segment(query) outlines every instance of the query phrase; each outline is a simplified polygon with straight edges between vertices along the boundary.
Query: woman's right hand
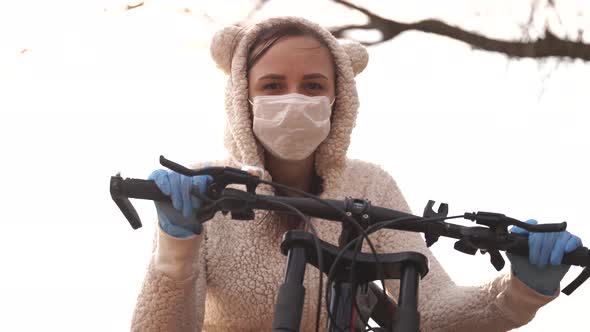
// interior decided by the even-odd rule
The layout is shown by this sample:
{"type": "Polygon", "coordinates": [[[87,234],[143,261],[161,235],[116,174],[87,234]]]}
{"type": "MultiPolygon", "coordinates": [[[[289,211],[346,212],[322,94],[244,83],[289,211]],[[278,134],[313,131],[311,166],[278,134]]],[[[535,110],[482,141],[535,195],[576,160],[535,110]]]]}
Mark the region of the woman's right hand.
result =
{"type": "Polygon", "coordinates": [[[160,226],[163,231],[172,236],[180,238],[185,238],[196,234],[200,234],[202,230],[202,226],[196,219],[196,215],[195,211],[199,209],[201,205],[201,200],[191,195],[191,189],[196,186],[199,192],[203,194],[212,180],[212,176],[200,176],[190,177],[176,173],[176,172],[160,169],[153,172],[147,179],[154,181],[162,193],[171,197],[171,202],[155,202],[160,226]]]}

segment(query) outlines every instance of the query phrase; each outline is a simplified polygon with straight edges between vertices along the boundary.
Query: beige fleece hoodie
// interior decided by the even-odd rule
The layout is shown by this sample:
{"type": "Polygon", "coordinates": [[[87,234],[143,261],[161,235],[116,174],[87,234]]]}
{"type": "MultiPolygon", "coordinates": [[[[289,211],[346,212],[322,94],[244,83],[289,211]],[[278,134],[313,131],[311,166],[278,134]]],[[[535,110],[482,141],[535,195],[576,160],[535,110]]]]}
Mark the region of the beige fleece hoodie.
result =
{"type": "MultiPolygon", "coordinates": [[[[158,230],[152,258],[133,316],[131,331],[268,331],[271,327],[277,289],[282,282],[286,259],[279,251],[280,238],[276,236],[276,215],[258,211],[254,221],[234,221],[219,214],[205,224],[203,234],[185,239],[174,238],[158,230]]],[[[365,162],[347,159],[346,155],[359,104],[354,77],[366,67],[368,56],[366,49],[357,43],[340,43],[325,29],[302,18],[285,17],[265,20],[244,31],[236,27],[225,28],[216,34],[211,45],[211,53],[218,66],[229,75],[226,88],[225,104],[227,119],[224,142],[230,156],[227,160],[198,164],[221,165],[239,167],[245,165],[264,166],[263,148],[254,137],[247,99],[246,61],[249,47],[262,30],[272,26],[293,23],[314,31],[321,36],[333,55],[337,68],[336,99],[330,135],[316,150],[316,173],[323,178],[322,198],[342,199],[348,196],[369,199],[375,205],[409,212],[408,205],[392,177],[378,166],[365,162]],[[232,45],[238,42],[230,59],[232,45]]],[[[427,255],[431,270],[420,284],[421,331],[506,331],[530,322],[539,308],[554,298],[536,293],[510,274],[501,276],[489,283],[478,287],[458,287],[448,276],[417,233],[383,230],[372,237],[379,252],[417,251],[427,255]]],[[[301,331],[312,331],[315,326],[315,309],[317,301],[318,273],[314,268],[307,268],[305,277],[306,297],[301,331]]],[[[336,245],[340,229],[338,223],[322,220],[313,220],[321,238],[336,245]]],[[[387,282],[388,291],[396,298],[399,282],[387,282]]],[[[258,194],[274,194],[270,187],[259,187],[258,194]]],[[[264,178],[270,181],[270,175],[265,171],[264,178]]],[[[325,312],[320,326],[325,326],[325,312]]]]}

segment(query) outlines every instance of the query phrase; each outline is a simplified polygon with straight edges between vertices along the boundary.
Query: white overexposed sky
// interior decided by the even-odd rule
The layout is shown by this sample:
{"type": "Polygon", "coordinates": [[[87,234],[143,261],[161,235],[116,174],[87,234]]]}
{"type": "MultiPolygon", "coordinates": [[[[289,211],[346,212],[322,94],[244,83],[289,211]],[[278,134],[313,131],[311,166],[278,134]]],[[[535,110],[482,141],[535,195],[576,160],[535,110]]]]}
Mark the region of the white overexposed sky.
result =
{"type": "MultiPolygon", "coordinates": [[[[111,199],[107,189],[110,176],[120,171],[124,177],[146,178],[157,167],[159,154],[184,164],[225,157],[222,141],[224,77],[209,57],[208,44],[215,30],[243,18],[252,4],[246,1],[148,1],[144,7],[124,12],[125,1],[4,1],[0,2],[0,110],[2,225],[0,289],[0,331],[128,331],[132,312],[150,254],[156,213],[151,202],[134,201],[145,227],[133,232],[111,199]]],[[[394,175],[414,213],[420,214],[429,199],[450,204],[450,215],[470,211],[497,211],[520,219],[535,218],[542,222],[569,221],[569,230],[590,242],[587,211],[589,177],[590,123],[586,114],[590,81],[590,64],[577,61],[557,65],[551,60],[541,65],[532,60],[508,60],[500,55],[476,51],[463,44],[443,38],[411,32],[371,49],[369,67],[357,78],[361,107],[349,155],[380,164],[394,175]]],[[[514,7],[511,2],[425,1],[407,2],[366,1],[367,6],[393,18],[410,21],[432,15],[505,39],[519,32],[512,20],[527,18],[526,6],[514,7]]],[[[584,300],[590,296],[590,285],[585,285],[570,297],[564,295],[540,310],[534,321],[517,331],[585,331],[588,323],[584,300]]],[[[484,283],[498,275],[485,257],[464,255],[452,250],[453,241],[441,240],[432,248],[456,283],[469,286],[484,283]]],[[[362,23],[364,17],[326,1],[273,1],[255,19],[272,15],[301,15],[325,25],[353,22],[362,23]]],[[[589,24],[572,9],[583,3],[565,2],[562,19],[576,23],[558,33],[568,35],[589,24]]],[[[581,269],[572,267],[565,281],[572,280],[581,269]]]]}

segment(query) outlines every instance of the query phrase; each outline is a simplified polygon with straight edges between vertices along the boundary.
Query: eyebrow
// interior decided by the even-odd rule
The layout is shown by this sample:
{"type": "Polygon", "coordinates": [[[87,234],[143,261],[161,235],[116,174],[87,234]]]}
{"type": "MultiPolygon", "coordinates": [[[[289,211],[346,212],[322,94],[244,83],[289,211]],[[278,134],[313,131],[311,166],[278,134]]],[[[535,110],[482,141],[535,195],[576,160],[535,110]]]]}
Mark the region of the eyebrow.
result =
{"type": "MultiPolygon", "coordinates": [[[[257,79],[259,80],[263,80],[267,79],[272,80],[286,80],[286,76],[282,75],[274,74],[267,74],[257,79]]],[[[308,74],[303,76],[304,81],[305,80],[310,79],[323,79],[328,80],[328,78],[324,75],[320,73],[311,73],[313,74],[308,74]]]]}
{"type": "Polygon", "coordinates": [[[282,75],[274,74],[268,74],[259,78],[258,80],[268,79],[275,80],[286,80],[286,76],[282,75]]]}
{"type": "Polygon", "coordinates": [[[328,78],[324,75],[320,73],[312,73],[314,74],[310,74],[304,75],[303,79],[319,79],[317,78],[328,80],[328,78]]]}

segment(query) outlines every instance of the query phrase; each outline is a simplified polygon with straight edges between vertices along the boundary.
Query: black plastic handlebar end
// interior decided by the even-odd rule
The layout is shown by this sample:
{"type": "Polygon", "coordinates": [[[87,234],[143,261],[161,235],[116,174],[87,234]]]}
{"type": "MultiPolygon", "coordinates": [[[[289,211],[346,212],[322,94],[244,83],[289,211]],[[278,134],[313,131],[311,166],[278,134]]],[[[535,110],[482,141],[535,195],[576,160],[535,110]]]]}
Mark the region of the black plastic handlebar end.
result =
{"type": "Polygon", "coordinates": [[[115,175],[117,176],[112,176],[110,182],[110,191],[111,197],[116,204],[129,222],[133,229],[137,229],[143,226],[138,214],[126,195],[124,193],[124,181],[120,174],[115,175]]]}

